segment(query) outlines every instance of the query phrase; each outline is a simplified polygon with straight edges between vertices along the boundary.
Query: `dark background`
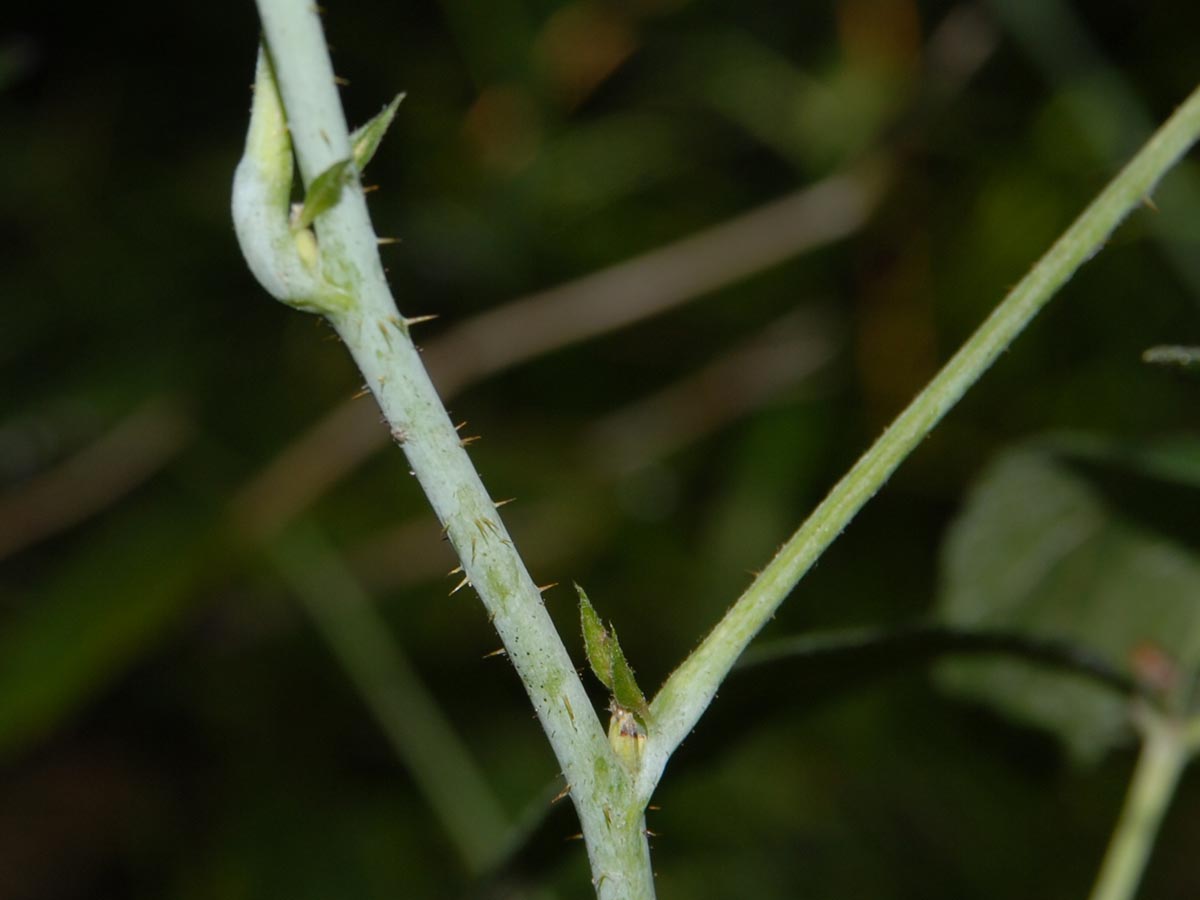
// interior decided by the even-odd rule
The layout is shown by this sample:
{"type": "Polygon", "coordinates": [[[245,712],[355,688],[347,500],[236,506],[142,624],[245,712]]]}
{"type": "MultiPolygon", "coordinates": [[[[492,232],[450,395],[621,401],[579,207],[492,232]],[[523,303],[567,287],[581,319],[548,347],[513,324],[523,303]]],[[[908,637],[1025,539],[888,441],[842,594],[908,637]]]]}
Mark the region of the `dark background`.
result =
{"type": "MultiPolygon", "coordinates": [[[[399,89],[409,93],[368,175],[377,230],[402,242],[382,249],[401,311],[440,316],[419,332],[438,383],[457,387],[451,413],[484,438],[471,453],[495,497],[519,497],[505,515],[539,582],[561,581],[546,602],[580,663],[572,580],[612,619],[645,688],[659,685],[826,490],[1195,83],[1200,7],[1188,2],[1137,3],[706,0],[461,0],[327,2],[325,21],[351,122],[369,118],[399,89]],[[703,290],[661,315],[464,380],[473,352],[441,340],[476,315],[671,243],[833,175],[861,181],[879,175],[878,197],[845,236],[703,290]]],[[[398,450],[382,449],[345,466],[337,448],[369,446],[378,432],[369,397],[321,446],[296,442],[361,387],[359,377],[324,323],[269,300],[243,266],[228,217],[229,184],[243,141],[258,26],[250,3],[44,5],[0,22],[0,898],[343,898],[590,895],[585,854],[565,802],[500,877],[473,874],[358,690],[311,606],[296,601],[276,541],[295,505],[371,596],[393,641],[431,691],[509,817],[544,806],[558,770],[511,670],[476,598],[441,577],[454,564],[398,450]],[[264,483],[262,472],[299,452],[299,465],[264,483]]],[[[853,665],[764,668],[733,677],[666,773],[650,822],[660,897],[987,898],[1085,896],[1117,812],[1133,756],[1121,751],[1077,769],[1052,739],[940,692],[921,665],[860,672],[853,665]]],[[[1141,364],[1146,346],[1197,341],[1200,270],[1194,162],[1175,173],[1064,291],[863,513],[768,626],[774,637],[825,627],[909,622],[934,606],[940,543],[974,476],[1004,446],[1051,429],[1075,428],[1131,440],[1195,427],[1199,384],[1141,364]]],[[[1200,884],[1191,838],[1200,822],[1195,785],[1185,780],[1150,868],[1145,897],[1195,897],[1200,884]]],[[[537,336],[544,320],[517,316],[518,332],[537,336]]]]}

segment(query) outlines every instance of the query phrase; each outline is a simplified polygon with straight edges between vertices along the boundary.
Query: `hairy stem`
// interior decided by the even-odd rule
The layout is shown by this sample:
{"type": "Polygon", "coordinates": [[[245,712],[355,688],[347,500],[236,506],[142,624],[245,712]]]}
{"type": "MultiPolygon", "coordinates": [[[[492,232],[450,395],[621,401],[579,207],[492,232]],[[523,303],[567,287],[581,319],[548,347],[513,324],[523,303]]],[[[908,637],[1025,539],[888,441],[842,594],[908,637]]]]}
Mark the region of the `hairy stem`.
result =
{"type": "MultiPolygon", "coordinates": [[[[635,900],[654,897],[646,840],[639,827],[641,808],[632,803],[631,778],[616,757],[535,586],[435,392],[387,286],[357,172],[352,171],[338,203],[315,220],[321,278],[353,301],[344,308],[326,311],[361,370],[462,563],[465,580],[478,592],[524,685],[567,780],[581,824],[599,897],[635,900]]],[[[347,129],[316,7],[308,0],[259,0],[258,7],[294,150],[306,186],[333,165],[352,156],[347,129]]]]}
{"type": "Polygon", "coordinates": [[[649,798],[672,752],[693,728],[743,649],[774,613],[800,579],[909,454],[996,359],[1074,272],[1101,249],[1110,234],[1132,209],[1145,200],[1156,183],[1200,135],[1200,91],[1196,90],[1044,255],[926,387],[836,485],[698,647],[668,679],[651,705],[658,728],[648,739],[638,785],[639,796],[649,798]]]}

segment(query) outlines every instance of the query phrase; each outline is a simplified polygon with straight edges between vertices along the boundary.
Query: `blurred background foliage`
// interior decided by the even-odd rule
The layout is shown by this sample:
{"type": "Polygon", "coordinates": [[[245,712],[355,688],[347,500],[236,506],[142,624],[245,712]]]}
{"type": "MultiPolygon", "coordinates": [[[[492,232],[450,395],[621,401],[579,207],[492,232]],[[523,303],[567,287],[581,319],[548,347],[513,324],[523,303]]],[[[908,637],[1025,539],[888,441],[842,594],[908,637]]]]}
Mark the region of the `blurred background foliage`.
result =
{"type": "MultiPolygon", "coordinates": [[[[411,479],[329,328],[267,299],[242,264],[229,223],[228,188],[244,135],[257,26],[251,3],[27,5],[0,23],[0,366],[0,897],[315,898],[589,896],[587,869],[547,746],[486,619],[468,590],[447,598],[452,558],[411,479]]],[[[429,365],[495,494],[537,579],[572,651],[582,663],[571,580],[584,584],[649,688],[665,677],[833,482],[1197,80],[1195,3],[853,0],[808,5],[762,0],[450,0],[327,2],[326,24],[351,122],[366,121],[399,89],[409,94],[369,174],[374,215],[401,310],[440,317],[420,330],[429,365]]],[[[1200,172],[1186,160],[886,487],[785,605],[766,636],[924,620],[942,603],[953,621],[1038,625],[1098,646],[1121,668],[1145,639],[1194,661],[1196,413],[1200,382],[1139,361],[1149,345],[1197,342],[1200,289],[1200,172]],[[1047,448],[1047,431],[1095,449],[1128,490],[1106,492],[1047,448]],[[1005,574],[1051,547],[1066,555],[1069,578],[1018,585],[1005,574]],[[1138,454],[1172,437],[1169,478],[1138,454]],[[1086,523],[1086,544],[1063,546],[1062,521],[1086,523]]],[[[757,666],[733,677],[670,767],[650,821],[661,897],[1081,897],[1099,861],[1132,761],[1107,696],[1096,729],[1065,733],[1071,753],[1042,729],[1090,701],[1037,702],[1045,685],[1018,674],[1004,684],[1005,714],[943,688],[979,675],[918,665],[863,665],[851,658],[757,666]]],[[[1200,796],[1186,780],[1151,865],[1145,896],[1195,897],[1200,881],[1188,835],[1200,826],[1200,796]]]]}

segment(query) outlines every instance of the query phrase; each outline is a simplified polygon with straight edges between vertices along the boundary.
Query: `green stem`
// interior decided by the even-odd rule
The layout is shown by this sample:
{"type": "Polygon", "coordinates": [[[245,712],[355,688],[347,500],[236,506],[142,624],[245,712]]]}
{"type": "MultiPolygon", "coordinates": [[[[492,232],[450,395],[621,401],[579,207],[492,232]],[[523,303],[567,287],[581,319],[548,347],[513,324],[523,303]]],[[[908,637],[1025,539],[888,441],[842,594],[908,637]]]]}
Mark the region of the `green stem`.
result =
{"type": "Polygon", "coordinates": [[[1143,743],[1124,805],[1089,900],[1131,900],[1135,896],[1164,815],[1192,752],[1187,733],[1180,722],[1152,714],[1142,708],[1143,743]]]}
{"type": "Polygon", "coordinates": [[[672,752],[693,728],[743,649],[775,612],[800,579],[909,454],[996,359],[1074,272],[1097,252],[1124,217],[1147,198],[1156,183],[1200,135],[1200,89],[1196,90],[1065,232],[924,389],[838,483],[700,645],[668,679],[651,705],[657,730],[649,736],[638,784],[639,797],[649,798],[672,752]]]}
{"type": "MultiPolygon", "coordinates": [[[[327,309],[331,321],[354,358],[461,561],[465,579],[479,594],[521,679],[571,789],[572,800],[580,820],[599,897],[645,900],[655,894],[645,838],[636,824],[642,811],[633,801],[632,780],[611,749],[605,733],[544,604],[431,383],[387,286],[358,173],[352,171],[338,203],[316,219],[320,278],[351,301],[342,309],[327,309]]],[[[305,184],[351,154],[347,128],[316,6],[309,0],[257,0],[293,147],[305,184]]]]}

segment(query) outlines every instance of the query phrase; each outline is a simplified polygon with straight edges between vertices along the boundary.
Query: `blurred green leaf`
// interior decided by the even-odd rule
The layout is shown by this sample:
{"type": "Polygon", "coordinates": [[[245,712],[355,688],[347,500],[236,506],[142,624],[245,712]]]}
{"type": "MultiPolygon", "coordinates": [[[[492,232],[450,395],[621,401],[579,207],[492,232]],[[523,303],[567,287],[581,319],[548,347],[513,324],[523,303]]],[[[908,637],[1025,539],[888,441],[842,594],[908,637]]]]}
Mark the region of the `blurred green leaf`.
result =
{"type": "MultiPolygon", "coordinates": [[[[1200,661],[1200,559],[1152,529],[1126,519],[1110,506],[1087,478],[1050,450],[1024,447],[1003,454],[985,472],[969,497],[965,511],[952,527],[944,547],[939,616],[950,625],[973,628],[1014,628],[1039,638],[1071,640],[1127,664],[1139,647],[1153,646],[1167,653],[1184,671],[1193,671],[1200,661]]],[[[940,666],[939,677],[944,687],[990,705],[1010,718],[1054,731],[1078,762],[1093,762],[1127,734],[1127,703],[1122,697],[1077,677],[1049,673],[1015,660],[958,661],[940,666]]]]}
{"type": "Polygon", "coordinates": [[[1090,462],[1171,486],[1180,486],[1200,489],[1200,438],[1191,434],[1169,435],[1135,443],[1119,441],[1100,435],[1076,433],[1068,433],[1054,438],[1046,444],[1055,454],[1072,461],[1090,462]]]}
{"type": "Polygon", "coordinates": [[[679,177],[692,166],[695,137],[666,116],[643,113],[622,113],[581,123],[545,142],[537,156],[507,187],[508,204],[519,209],[528,209],[540,215],[571,218],[589,214],[679,177]]]}
{"type": "Polygon", "coordinates": [[[29,37],[9,35],[0,40],[0,92],[5,91],[29,75],[37,64],[38,47],[29,37]]]}
{"type": "Polygon", "coordinates": [[[678,80],[678,91],[696,94],[698,100],[739,125],[750,134],[788,159],[801,159],[809,148],[809,131],[813,126],[802,113],[814,104],[814,96],[823,89],[816,79],[804,73],[787,57],[746,33],[730,29],[687,37],[681,40],[673,78],[678,80]]]}
{"type": "Polygon", "coordinates": [[[0,757],[8,756],[54,729],[63,719],[104,688],[160,637],[186,607],[196,580],[203,574],[208,547],[206,519],[182,512],[178,503],[128,515],[60,566],[44,586],[32,589],[21,610],[5,623],[0,640],[0,757]]]}

